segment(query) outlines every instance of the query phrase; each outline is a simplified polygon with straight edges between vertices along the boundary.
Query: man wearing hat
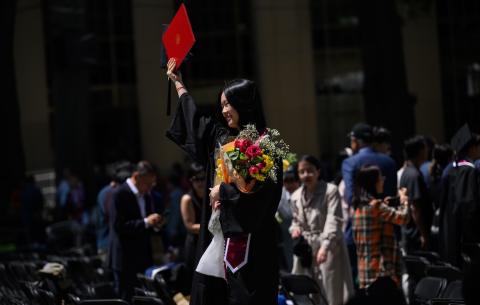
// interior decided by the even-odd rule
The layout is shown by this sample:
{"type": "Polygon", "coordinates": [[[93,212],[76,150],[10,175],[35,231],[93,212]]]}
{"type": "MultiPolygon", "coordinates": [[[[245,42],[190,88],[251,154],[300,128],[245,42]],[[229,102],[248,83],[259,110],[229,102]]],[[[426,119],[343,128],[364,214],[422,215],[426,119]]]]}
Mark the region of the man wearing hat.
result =
{"type": "Polygon", "coordinates": [[[448,172],[443,183],[440,205],[440,214],[439,251],[442,259],[447,261],[456,266],[462,267],[461,253],[462,245],[466,243],[480,243],[480,227],[478,219],[480,219],[480,175],[474,164],[475,160],[480,159],[480,136],[472,133],[466,123],[464,126],[459,129],[452,139],[451,143],[456,155],[456,159],[451,168],[448,172]]]}
{"type": "MultiPolygon", "coordinates": [[[[349,134],[350,142],[350,146],[354,154],[350,157],[344,160],[342,164],[342,173],[345,186],[344,200],[351,206],[355,186],[354,182],[357,171],[364,166],[369,165],[374,165],[378,166],[385,177],[384,196],[396,196],[397,190],[397,183],[396,166],[394,160],[386,154],[379,153],[374,150],[372,146],[373,136],[373,131],[371,126],[365,123],[356,123],[349,134]]],[[[355,245],[353,239],[351,224],[351,219],[348,219],[345,231],[345,237],[350,256],[350,261],[352,265],[352,273],[356,278],[357,270],[357,261],[355,245]]]]}

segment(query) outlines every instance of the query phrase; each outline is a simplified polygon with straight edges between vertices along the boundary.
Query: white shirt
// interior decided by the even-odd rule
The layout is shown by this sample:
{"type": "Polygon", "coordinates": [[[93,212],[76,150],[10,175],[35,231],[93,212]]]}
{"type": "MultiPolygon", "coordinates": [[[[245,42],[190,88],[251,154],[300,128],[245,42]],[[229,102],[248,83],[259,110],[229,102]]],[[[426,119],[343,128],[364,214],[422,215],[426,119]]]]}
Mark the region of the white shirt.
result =
{"type": "Polygon", "coordinates": [[[140,210],[141,215],[144,220],[145,226],[148,227],[148,225],[146,217],[146,204],[144,196],[141,194],[139,192],[137,188],[134,184],[130,177],[126,181],[127,184],[131,190],[134,194],[137,200],[138,205],[140,210]]]}

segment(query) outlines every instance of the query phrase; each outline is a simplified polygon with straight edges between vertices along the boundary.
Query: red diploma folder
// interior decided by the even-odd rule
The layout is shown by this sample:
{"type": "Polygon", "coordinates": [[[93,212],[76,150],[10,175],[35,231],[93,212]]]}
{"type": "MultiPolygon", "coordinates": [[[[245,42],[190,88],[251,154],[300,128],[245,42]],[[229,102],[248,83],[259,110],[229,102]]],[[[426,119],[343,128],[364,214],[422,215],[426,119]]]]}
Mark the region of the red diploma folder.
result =
{"type": "Polygon", "coordinates": [[[167,29],[164,33],[162,39],[166,52],[168,59],[175,58],[176,62],[176,69],[178,69],[186,56],[194,44],[195,43],[195,39],[187,13],[186,9],[184,4],[181,5],[173,19],[167,29]]]}

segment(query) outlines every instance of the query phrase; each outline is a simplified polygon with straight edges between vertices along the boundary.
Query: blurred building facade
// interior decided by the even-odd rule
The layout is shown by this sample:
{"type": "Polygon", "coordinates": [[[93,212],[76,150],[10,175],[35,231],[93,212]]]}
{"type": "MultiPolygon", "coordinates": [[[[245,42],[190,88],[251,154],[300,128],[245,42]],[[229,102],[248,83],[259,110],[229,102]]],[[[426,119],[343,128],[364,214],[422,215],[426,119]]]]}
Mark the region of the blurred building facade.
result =
{"type": "MultiPolygon", "coordinates": [[[[293,151],[331,158],[347,143],[346,134],[356,121],[365,121],[392,129],[394,136],[394,149],[398,156],[402,140],[415,133],[431,135],[439,141],[447,140],[461,123],[468,120],[476,131],[480,131],[480,83],[480,4],[474,0],[411,1],[407,0],[267,0],[185,1],[197,40],[191,60],[183,66],[185,83],[203,110],[211,111],[225,81],[239,77],[255,79],[260,87],[269,126],[279,129],[293,151]]],[[[171,119],[165,115],[167,84],[165,72],[160,66],[162,25],[169,22],[181,1],[167,0],[17,0],[15,7],[13,50],[21,143],[11,148],[24,154],[24,170],[31,172],[52,168],[58,172],[67,167],[76,168],[86,180],[94,175],[95,167],[121,159],[149,159],[162,169],[183,158],[183,153],[163,136],[171,119]]]]}

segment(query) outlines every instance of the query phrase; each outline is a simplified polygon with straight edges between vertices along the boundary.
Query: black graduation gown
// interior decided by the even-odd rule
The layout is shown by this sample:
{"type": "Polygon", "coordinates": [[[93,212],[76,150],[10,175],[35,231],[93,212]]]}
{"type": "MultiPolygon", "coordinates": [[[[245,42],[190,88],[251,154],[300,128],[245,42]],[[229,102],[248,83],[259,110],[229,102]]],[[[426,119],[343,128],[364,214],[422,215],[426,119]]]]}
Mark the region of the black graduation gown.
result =
{"type": "MultiPolygon", "coordinates": [[[[166,132],[166,136],[174,142],[188,154],[191,158],[205,167],[206,171],[206,186],[205,195],[201,203],[200,228],[197,244],[196,256],[193,265],[195,270],[199,260],[211,241],[212,236],[208,229],[208,225],[211,214],[211,208],[209,204],[209,188],[213,185],[216,173],[216,169],[215,150],[218,144],[225,144],[229,141],[229,137],[234,137],[235,131],[227,128],[217,122],[211,117],[201,115],[192,97],[188,93],[184,93],[179,99],[176,112],[170,127],[166,132]]],[[[205,275],[195,272],[193,276],[190,305],[225,305],[227,301],[227,290],[226,283],[223,279],[205,275]]]]}
{"type": "Polygon", "coordinates": [[[218,142],[225,144],[232,132],[217,122],[211,117],[201,115],[192,97],[188,93],[184,93],[179,99],[177,110],[170,127],[166,132],[166,136],[174,142],[188,154],[191,158],[205,167],[206,171],[206,188],[205,195],[201,203],[200,230],[197,245],[197,252],[194,266],[196,266],[201,256],[210,243],[212,237],[208,229],[208,224],[211,214],[211,208],[209,204],[209,189],[213,184],[216,166],[215,157],[215,149],[218,142]]]}
{"type": "MultiPolygon", "coordinates": [[[[220,188],[220,196],[221,206],[220,221],[225,238],[232,237],[240,234],[251,233],[250,245],[248,249],[248,262],[234,274],[227,267],[227,279],[229,290],[229,305],[272,305],[277,304],[278,276],[278,237],[275,216],[281,196],[282,186],[280,182],[275,183],[268,179],[259,190],[250,194],[241,193],[233,184],[222,184],[220,188]]],[[[282,181],[281,163],[277,161],[277,181],[282,181]]]]}
{"type": "Polygon", "coordinates": [[[473,167],[466,165],[451,168],[443,184],[442,195],[440,205],[440,227],[439,238],[440,254],[443,259],[458,267],[462,267],[461,256],[462,243],[480,242],[480,203],[480,179],[479,172],[473,167]]]}
{"type": "MultiPolygon", "coordinates": [[[[228,290],[228,304],[260,304],[277,304],[278,272],[276,224],[274,216],[281,196],[281,183],[274,183],[270,181],[266,183],[256,192],[252,194],[243,194],[233,185],[221,184],[221,213],[220,220],[225,237],[243,233],[252,233],[248,263],[234,274],[227,272],[228,290]]],[[[180,97],[175,116],[166,135],[184,150],[195,160],[206,167],[207,176],[205,197],[202,204],[202,210],[200,222],[200,231],[197,249],[197,263],[211,240],[211,235],[208,230],[208,224],[211,214],[208,197],[208,188],[213,185],[216,167],[215,152],[218,143],[224,144],[232,140],[235,135],[235,131],[225,127],[210,117],[200,115],[193,99],[189,94],[185,93],[180,97]]],[[[192,290],[192,302],[196,304],[225,304],[221,295],[222,283],[197,274],[192,290]],[[210,294],[215,294],[216,289],[220,297],[210,299],[210,294]]],[[[282,181],[281,165],[279,161],[278,166],[277,181],[282,181]]]]}

